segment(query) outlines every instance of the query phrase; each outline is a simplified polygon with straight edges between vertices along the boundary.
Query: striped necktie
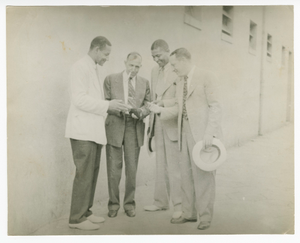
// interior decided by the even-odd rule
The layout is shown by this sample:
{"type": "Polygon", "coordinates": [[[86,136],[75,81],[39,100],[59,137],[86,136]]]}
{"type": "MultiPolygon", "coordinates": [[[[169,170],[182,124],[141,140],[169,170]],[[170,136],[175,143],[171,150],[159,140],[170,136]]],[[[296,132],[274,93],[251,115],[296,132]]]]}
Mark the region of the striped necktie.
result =
{"type": "Polygon", "coordinates": [[[132,83],[132,77],[129,77],[128,84],[128,104],[130,105],[134,108],[136,108],[135,95],[135,90],[132,83]]]}
{"type": "Polygon", "coordinates": [[[188,119],[188,118],[186,106],[186,102],[188,91],[187,87],[187,83],[188,77],[186,76],[184,76],[184,80],[183,95],[183,108],[182,113],[183,119],[184,117],[187,121],[188,119]]]}

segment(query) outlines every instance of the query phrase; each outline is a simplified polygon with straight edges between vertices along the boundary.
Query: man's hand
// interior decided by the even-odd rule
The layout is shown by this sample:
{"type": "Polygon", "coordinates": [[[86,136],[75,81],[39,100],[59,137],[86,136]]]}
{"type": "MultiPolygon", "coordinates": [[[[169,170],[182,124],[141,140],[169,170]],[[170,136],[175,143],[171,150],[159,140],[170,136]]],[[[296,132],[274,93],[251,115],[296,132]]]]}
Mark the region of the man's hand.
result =
{"type": "Polygon", "coordinates": [[[128,112],[128,111],[130,108],[131,107],[127,105],[121,100],[112,100],[110,101],[109,102],[109,106],[108,110],[118,112],[128,112]]]}
{"type": "Polygon", "coordinates": [[[203,149],[207,149],[211,147],[212,146],[213,136],[208,134],[206,134],[205,136],[204,134],[203,141],[203,149]]]}
{"type": "Polygon", "coordinates": [[[154,112],[156,114],[160,114],[162,109],[161,107],[153,103],[151,104],[150,104],[149,108],[151,112],[154,112]]]}
{"type": "Polygon", "coordinates": [[[153,101],[153,104],[155,104],[161,107],[164,107],[164,104],[162,100],[157,100],[153,101]]]}
{"type": "Polygon", "coordinates": [[[138,119],[142,118],[141,117],[141,109],[131,108],[129,112],[133,118],[138,119]]]}

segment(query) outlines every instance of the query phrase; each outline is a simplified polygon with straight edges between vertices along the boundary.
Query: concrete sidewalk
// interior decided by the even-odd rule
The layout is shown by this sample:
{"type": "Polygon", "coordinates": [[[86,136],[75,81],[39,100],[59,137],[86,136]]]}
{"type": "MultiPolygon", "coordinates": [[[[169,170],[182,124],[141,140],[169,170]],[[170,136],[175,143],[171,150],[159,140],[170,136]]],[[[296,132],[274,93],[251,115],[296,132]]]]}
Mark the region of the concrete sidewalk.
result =
{"type": "Polygon", "coordinates": [[[182,225],[174,225],[170,223],[172,210],[151,213],[143,211],[143,206],[148,205],[153,201],[154,180],[146,185],[138,187],[136,192],[137,214],[135,218],[128,218],[121,208],[118,216],[112,219],[107,216],[106,200],[101,203],[96,203],[93,210],[96,215],[103,216],[106,220],[97,231],[85,231],[70,229],[68,225],[68,215],[57,220],[35,231],[32,235],[100,235],[123,234],[290,234],[294,233],[294,156],[293,139],[294,135],[293,124],[289,124],[278,130],[250,141],[239,147],[229,148],[228,153],[228,160],[218,169],[216,178],[217,188],[213,222],[210,228],[204,231],[197,230],[198,223],[186,223],[182,225]]]}

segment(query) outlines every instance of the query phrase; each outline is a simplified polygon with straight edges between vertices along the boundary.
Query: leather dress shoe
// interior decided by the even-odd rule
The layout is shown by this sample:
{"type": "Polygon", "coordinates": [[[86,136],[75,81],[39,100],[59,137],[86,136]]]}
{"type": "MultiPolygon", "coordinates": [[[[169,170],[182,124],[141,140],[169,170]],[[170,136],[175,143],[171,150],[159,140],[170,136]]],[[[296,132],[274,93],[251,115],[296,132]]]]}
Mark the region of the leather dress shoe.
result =
{"type": "Polygon", "coordinates": [[[182,217],[176,218],[172,218],[171,221],[172,224],[182,224],[188,222],[197,222],[197,219],[186,219],[181,216],[182,217]]]}
{"type": "Polygon", "coordinates": [[[125,212],[128,217],[135,217],[136,214],[134,209],[130,210],[126,210],[125,212]]]}
{"type": "Polygon", "coordinates": [[[87,216],[87,220],[88,220],[93,223],[101,223],[105,221],[106,220],[102,217],[96,216],[92,214],[92,216],[91,214],[88,218],[87,216]]]}
{"type": "Polygon", "coordinates": [[[144,209],[146,211],[155,212],[156,211],[167,210],[167,208],[162,208],[155,205],[151,205],[149,206],[145,206],[144,209]]]}
{"type": "Polygon", "coordinates": [[[85,221],[84,221],[80,223],[73,224],[69,223],[69,227],[73,229],[88,230],[96,230],[100,228],[100,226],[93,223],[88,220],[87,220],[85,221]]]}
{"type": "Polygon", "coordinates": [[[204,221],[200,222],[197,228],[200,230],[204,230],[209,228],[210,226],[210,221],[204,221]]]}
{"type": "Polygon", "coordinates": [[[108,215],[110,218],[116,217],[118,213],[118,210],[109,210],[108,215]]]}
{"type": "Polygon", "coordinates": [[[172,218],[176,219],[174,218],[180,218],[182,214],[182,211],[175,211],[172,216],[172,218]]]}

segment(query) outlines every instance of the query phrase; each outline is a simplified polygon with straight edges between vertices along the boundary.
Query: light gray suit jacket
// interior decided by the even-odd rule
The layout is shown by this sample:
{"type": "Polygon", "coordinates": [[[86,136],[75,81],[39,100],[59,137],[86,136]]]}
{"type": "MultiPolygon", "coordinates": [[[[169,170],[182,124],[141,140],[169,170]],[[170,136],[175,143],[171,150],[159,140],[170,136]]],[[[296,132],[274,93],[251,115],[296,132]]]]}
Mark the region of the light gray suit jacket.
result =
{"type": "MultiPolygon", "coordinates": [[[[190,126],[195,142],[201,141],[206,133],[221,139],[222,136],[221,123],[221,108],[217,99],[214,86],[216,82],[216,76],[210,72],[200,69],[196,67],[189,87],[186,103],[186,107],[190,126]]],[[[183,98],[183,88],[184,82],[182,78],[181,80],[177,85],[177,96],[175,105],[172,107],[163,109],[160,116],[162,120],[167,120],[173,117],[178,117],[178,134],[179,148],[181,151],[181,134],[182,120],[183,98]]]]}
{"type": "MultiPolygon", "coordinates": [[[[170,64],[167,64],[165,68],[165,83],[163,83],[162,88],[158,89],[159,66],[153,67],[151,75],[151,94],[152,100],[156,100],[157,96],[161,96],[161,100],[163,101],[164,107],[170,107],[175,105],[176,97],[176,81],[178,77],[172,70],[170,64]]],[[[161,121],[162,126],[166,132],[168,137],[172,141],[177,141],[178,139],[177,121],[177,117],[173,117],[169,119],[161,121]]],[[[148,136],[151,137],[153,133],[154,126],[153,121],[154,123],[154,114],[152,113],[150,114],[149,123],[148,136]]]]}

